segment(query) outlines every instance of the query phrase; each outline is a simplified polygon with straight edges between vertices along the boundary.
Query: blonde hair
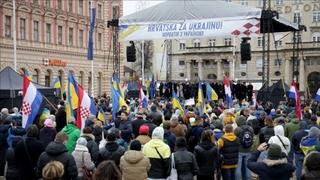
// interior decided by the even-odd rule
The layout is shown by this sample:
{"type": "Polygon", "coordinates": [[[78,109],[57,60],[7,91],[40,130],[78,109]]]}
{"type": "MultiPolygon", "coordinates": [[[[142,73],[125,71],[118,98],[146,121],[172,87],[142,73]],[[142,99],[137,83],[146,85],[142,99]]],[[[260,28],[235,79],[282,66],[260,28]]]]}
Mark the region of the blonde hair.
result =
{"type": "Polygon", "coordinates": [[[60,180],[64,174],[64,166],[61,162],[57,161],[52,161],[45,165],[42,171],[42,175],[44,180],[60,180]]]}

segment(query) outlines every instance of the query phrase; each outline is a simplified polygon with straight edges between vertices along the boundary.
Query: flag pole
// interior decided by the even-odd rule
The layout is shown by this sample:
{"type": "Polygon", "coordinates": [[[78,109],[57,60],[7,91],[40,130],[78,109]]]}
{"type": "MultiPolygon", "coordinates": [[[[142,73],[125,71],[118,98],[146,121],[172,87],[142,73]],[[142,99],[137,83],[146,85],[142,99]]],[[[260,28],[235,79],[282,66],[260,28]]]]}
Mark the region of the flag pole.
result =
{"type": "MultiPolygon", "coordinates": [[[[93,59],[92,57],[91,64],[91,96],[94,97],[94,73],[93,68],[94,70],[93,66],[94,68],[93,59]]],[[[91,15],[90,13],[90,18],[93,18],[93,1],[91,0],[90,3],[91,1],[90,5],[91,15]]]]}
{"type": "Polygon", "coordinates": [[[16,50],[17,52],[16,32],[16,2],[15,0],[11,1],[13,2],[13,48],[14,46],[13,52],[14,70],[17,71],[17,57],[16,50]]]}

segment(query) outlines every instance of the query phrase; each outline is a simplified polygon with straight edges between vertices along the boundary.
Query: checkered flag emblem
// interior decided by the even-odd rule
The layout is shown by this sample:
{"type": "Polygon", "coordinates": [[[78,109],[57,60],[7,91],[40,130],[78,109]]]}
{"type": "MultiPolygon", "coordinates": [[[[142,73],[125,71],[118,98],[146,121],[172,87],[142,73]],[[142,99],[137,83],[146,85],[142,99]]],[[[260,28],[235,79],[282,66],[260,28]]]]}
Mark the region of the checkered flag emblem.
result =
{"type": "Polygon", "coordinates": [[[30,115],[32,110],[30,104],[28,102],[24,101],[23,100],[22,111],[24,115],[30,115]]]}
{"type": "Polygon", "coordinates": [[[243,25],[242,27],[231,32],[232,35],[236,35],[237,36],[242,34],[248,36],[250,36],[252,34],[260,34],[260,22],[258,21],[251,21],[253,22],[249,22],[243,25]]]}
{"type": "Polygon", "coordinates": [[[81,106],[80,109],[80,115],[82,119],[88,118],[90,114],[90,110],[88,108],[81,106]]]}

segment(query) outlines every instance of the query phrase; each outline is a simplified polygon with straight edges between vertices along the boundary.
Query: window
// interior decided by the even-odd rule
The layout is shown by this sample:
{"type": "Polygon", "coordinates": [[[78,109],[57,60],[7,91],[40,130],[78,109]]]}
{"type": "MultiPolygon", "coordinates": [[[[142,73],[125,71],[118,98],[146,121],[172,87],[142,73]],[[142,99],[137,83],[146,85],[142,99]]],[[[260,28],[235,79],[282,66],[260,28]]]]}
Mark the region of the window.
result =
{"type": "Polygon", "coordinates": [[[216,40],[214,39],[209,39],[209,42],[208,43],[210,47],[214,47],[215,45],[216,40]]]}
{"type": "Polygon", "coordinates": [[[51,0],[46,0],[46,7],[51,8],[51,0]]]}
{"type": "Polygon", "coordinates": [[[45,73],[45,85],[46,87],[50,87],[51,85],[51,71],[49,70],[48,69],[45,73]]]}
{"type": "Polygon", "coordinates": [[[185,50],[186,48],[186,44],[184,42],[180,42],[179,45],[179,49],[181,50],[185,50]]]}
{"type": "Polygon", "coordinates": [[[48,24],[47,22],[46,27],[46,41],[47,43],[51,43],[51,24],[48,24]]]}
{"type": "Polygon", "coordinates": [[[79,0],[79,14],[83,15],[83,0],[79,0]]]}
{"type": "Polygon", "coordinates": [[[68,11],[70,12],[73,12],[73,0],[69,0],[68,3],[68,9],[69,7],[68,11]]]}
{"type": "Polygon", "coordinates": [[[98,49],[102,49],[102,33],[98,33],[98,49]]]}
{"type": "Polygon", "coordinates": [[[278,5],[282,5],[283,4],[283,0],[275,0],[275,4],[278,5]]]}
{"type": "Polygon", "coordinates": [[[274,62],[274,66],[281,66],[282,64],[282,59],[275,59],[274,62]]]}
{"type": "Polygon", "coordinates": [[[213,80],[217,79],[217,76],[214,74],[208,74],[207,77],[209,79],[215,79],[213,80]]]}
{"type": "Polygon", "coordinates": [[[25,40],[26,38],[26,20],[22,18],[20,18],[20,39],[25,40]]]}
{"type": "Polygon", "coordinates": [[[263,64],[262,58],[260,57],[261,58],[257,58],[256,61],[256,68],[262,68],[263,64]]]}
{"type": "Polygon", "coordinates": [[[63,44],[63,27],[62,26],[58,26],[58,44],[61,45],[63,44]]]}
{"type": "Polygon", "coordinates": [[[194,40],[194,47],[200,47],[200,41],[201,40],[198,39],[194,40]]]}
{"type": "Polygon", "coordinates": [[[274,76],[280,76],[281,74],[281,72],[280,71],[276,71],[274,74],[276,75],[274,76]]]}
{"type": "Polygon", "coordinates": [[[225,46],[231,46],[231,38],[225,38],[224,41],[225,46]]]}
{"type": "Polygon", "coordinates": [[[258,37],[257,40],[257,47],[262,47],[263,43],[263,37],[258,37]]]}
{"type": "Polygon", "coordinates": [[[313,22],[319,22],[320,20],[320,11],[314,11],[313,14],[313,22]]]}
{"type": "Polygon", "coordinates": [[[40,70],[36,69],[33,71],[35,72],[32,76],[32,80],[37,83],[39,82],[39,78],[40,70]]]}
{"type": "Polygon", "coordinates": [[[12,33],[11,28],[11,16],[5,16],[5,37],[10,38],[11,38],[11,31],[12,33]]]}
{"type": "Polygon", "coordinates": [[[33,24],[33,40],[35,41],[39,41],[39,22],[38,21],[34,21],[33,24]]]}
{"type": "Polygon", "coordinates": [[[185,65],[185,61],[181,60],[180,59],[179,64],[180,66],[184,66],[185,65]]]}
{"type": "Polygon", "coordinates": [[[243,5],[248,5],[248,0],[240,0],[240,4],[243,5]]]}
{"type": "Polygon", "coordinates": [[[312,41],[315,42],[320,42],[320,32],[316,32],[312,34],[312,41]]]}
{"type": "Polygon", "coordinates": [[[294,0],[293,4],[298,4],[302,3],[302,0],[294,0]]]}
{"type": "Polygon", "coordinates": [[[180,78],[181,77],[184,77],[186,75],[183,73],[179,73],[180,78]]]}
{"type": "Polygon", "coordinates": [[[58,1],[58,9],[63,10],[63,5],[62,0],[58,0],[57,3],[58,1]]]}
{"type": "Polygon", "coordinates": [[[101,19],[102,19],[102,5],[100,4],[98,4],[98,18],[101,19]]]}
{"type": "Polygon", "coordinates": [[[72,46],[73,46],[73,28],[69,28],[69,45],[72,46]]]}
{"type": "Polygon", "coordinates": [[[294,22],[295,23],[299,23],[297,24],[301,23],[301,13],[299,12],[295,12],[294,15],[294,20],[293,18],[294,22]]]}
{"type": "Polygon", "coordinates": [[[279,41],[275,41],[275,46],[277,47],[281,47],[282,45],[282,40],[277,40],[279,41]]]}
{"type": "Polygon", "coordinates": [[[83,30],[79,30],[79,47],[83,47],[83,43],[84,45],[83,40],[83,36],[84,32],[83,34],[84,31],[83,30]]]}

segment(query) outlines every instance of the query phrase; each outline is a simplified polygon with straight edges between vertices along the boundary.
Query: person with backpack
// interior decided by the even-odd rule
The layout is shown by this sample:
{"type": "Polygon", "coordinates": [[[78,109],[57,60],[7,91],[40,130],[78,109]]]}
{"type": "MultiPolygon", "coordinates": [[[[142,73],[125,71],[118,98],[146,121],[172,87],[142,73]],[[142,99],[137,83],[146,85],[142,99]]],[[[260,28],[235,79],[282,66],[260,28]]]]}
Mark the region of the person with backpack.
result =
{"type": "Polygon", "coordinates": [[[236,179],[249,180],[251,179],[251,173],[249,169],[247,167],[247,162],[249,158],[250,154],[251,147],[253,144],[254,136],[254,132],[252,127],[246,124],[246,119],[245,117],[241,115],[236,118],[237,127],[234,132],[235,134],[238,138],[240,143],[239,146],[239,154],[238,158],[239,158],[237,167],[236,172],[236,179]]]}
{"type": "Polygon", "coordinates": [[[233,131],[233,127],[230,123],[225,126],[225,133],[218,141],[218,145],[220,152],[223,156],[223,160],[221,170],[223,180],[234,180],[236,179],[235,175],[235,171],[238,163],[239,147],[239,141],[237,137],[234,133],[233,131]]]}

